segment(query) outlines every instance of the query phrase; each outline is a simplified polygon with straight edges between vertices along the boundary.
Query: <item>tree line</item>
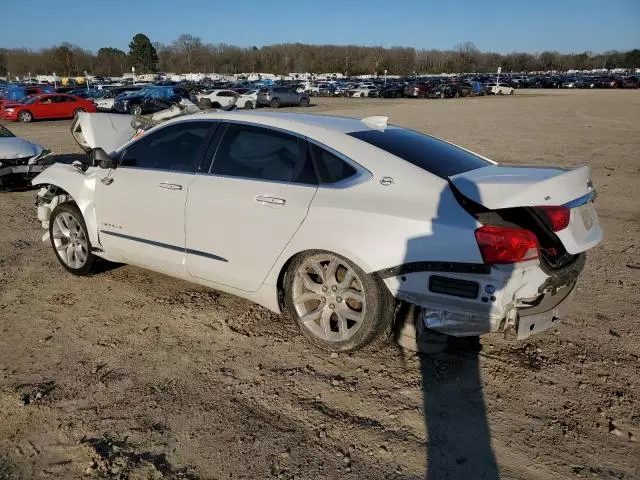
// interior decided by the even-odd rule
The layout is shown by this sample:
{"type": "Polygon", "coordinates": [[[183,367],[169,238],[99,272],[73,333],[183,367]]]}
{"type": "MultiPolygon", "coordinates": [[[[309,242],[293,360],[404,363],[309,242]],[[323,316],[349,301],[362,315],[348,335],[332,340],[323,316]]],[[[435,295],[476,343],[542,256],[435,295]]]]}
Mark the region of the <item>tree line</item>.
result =
{"type": "Polygon", "coordinates": [[[610,51],[596,54],[590,51],[566,54],[555,51],[546,51],[539,53],[517,53],[502,54],[491,52],[482,52],[471,42],[460,43],[450,50],[420,49],[399,46],[393,47],[345,45],[317,45],[297,43],[278,44],[260,47],[240,47],[222,43],[216,44],[202,42],[200,38],[184,33],[170,44],[153,43],[146,35],[139,33],[131,40],[128,52],[112,47],[102,47],[96,53],[68,43],[38,50],[20,48],[0,49],[0,75],[55,74],[62,76],[80,76],[86,71],[99,76],[119,76],[135,67],[137,74],[157,72],[187,73],[192,72],[229,74],[255,72],[286,74],[293,72],[309,72],[318,73],[339,72],[346,75],[381,74],[386,70],[389,74],[406,75],[417,73],[495,72],[500,65],[505,72],[586,70],[604,68],[640,68],[640,48],[627,51],[610,51]]]}

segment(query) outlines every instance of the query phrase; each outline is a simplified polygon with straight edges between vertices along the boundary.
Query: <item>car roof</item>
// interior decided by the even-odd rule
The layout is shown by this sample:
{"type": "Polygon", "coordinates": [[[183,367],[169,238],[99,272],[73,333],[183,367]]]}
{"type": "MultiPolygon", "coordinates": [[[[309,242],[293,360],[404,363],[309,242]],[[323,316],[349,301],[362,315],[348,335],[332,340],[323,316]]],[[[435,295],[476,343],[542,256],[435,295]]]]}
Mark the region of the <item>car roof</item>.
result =
{"type": "MultiPolygon", "coordinates": [[[[259,122],[262,120],[288,121],[321,128],[340,133],[349,133],[366,130],[375,129],[361,119],[346,117],[316,114],[289,113],[271,112],[255,112],[231,111],[229,112],[220,112],[215,114],[205,113],[197,113],[191,116],[176,117],[176,120],[191,118],[196,119],[209,118],[219,120],[242,120],[259,122]]],[[[388,128],[397,128],[389,124],[388,128]]]]}

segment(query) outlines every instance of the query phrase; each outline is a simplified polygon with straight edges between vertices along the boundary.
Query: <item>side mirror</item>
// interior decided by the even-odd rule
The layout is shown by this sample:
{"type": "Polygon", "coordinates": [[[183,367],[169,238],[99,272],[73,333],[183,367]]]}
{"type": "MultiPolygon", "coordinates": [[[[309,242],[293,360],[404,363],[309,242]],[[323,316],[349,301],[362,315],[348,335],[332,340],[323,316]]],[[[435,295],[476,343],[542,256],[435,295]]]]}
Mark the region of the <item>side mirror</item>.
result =
{"type": "Polygon", "coordinates": [[[101,148],[94,148],[89,153],[90,166],[98,166],[104,169],[111,169],[116,168],[117,162],[113,159],[101,148]]]}

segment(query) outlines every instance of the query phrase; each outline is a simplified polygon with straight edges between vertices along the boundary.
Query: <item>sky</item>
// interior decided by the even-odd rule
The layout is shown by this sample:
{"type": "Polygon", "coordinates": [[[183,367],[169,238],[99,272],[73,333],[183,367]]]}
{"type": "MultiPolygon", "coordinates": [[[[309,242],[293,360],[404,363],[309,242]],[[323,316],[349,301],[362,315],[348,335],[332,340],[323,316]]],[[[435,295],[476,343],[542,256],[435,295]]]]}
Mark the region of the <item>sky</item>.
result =
{"type": "Polygon", "coordinates": [[[480,50],[504,53],[516,51],[537,52],[554,49],[564,53],[590,51],[597,53],[612,49],[627,50],[640,47],[640,0],[538,0],[534,1],[456,0],[368,0],[362,1],[308,0],[99,0],[0,0],[0,48],[23,47],[37,49],[67,42],[95,51],[102,47],[114,47],[127,51],[129,42],[135,33],[145,33],[153,42],[170,43],[184,32],[199,37],[206,43],[226,43],[241,46],[258,46],[291,42],[321,44],[396,45],[420,48],[451,49],[457,44],[471,40],[480,50]]]}

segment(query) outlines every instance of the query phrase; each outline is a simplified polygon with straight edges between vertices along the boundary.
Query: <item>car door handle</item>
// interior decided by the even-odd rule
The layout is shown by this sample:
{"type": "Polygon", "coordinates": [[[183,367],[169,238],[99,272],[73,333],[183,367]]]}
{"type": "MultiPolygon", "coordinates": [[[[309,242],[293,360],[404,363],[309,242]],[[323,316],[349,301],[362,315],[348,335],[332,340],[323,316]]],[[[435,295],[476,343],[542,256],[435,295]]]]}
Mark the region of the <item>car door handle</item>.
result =
{"type": "Polygon", "coordinates": [[[281,198],[274,197],[265,195],[259,195],[255,197],[255,201],[259,202],[259,203],[275,205],[279,206],[283,206],[286,204],[286,200],[281,198]]]}
{"type": "Polygon", "coordinates": [[[159,184],[159,187],[172,190],[182,190],[182,185],[165,182],[159,184]]]}

